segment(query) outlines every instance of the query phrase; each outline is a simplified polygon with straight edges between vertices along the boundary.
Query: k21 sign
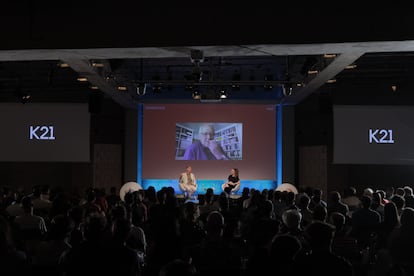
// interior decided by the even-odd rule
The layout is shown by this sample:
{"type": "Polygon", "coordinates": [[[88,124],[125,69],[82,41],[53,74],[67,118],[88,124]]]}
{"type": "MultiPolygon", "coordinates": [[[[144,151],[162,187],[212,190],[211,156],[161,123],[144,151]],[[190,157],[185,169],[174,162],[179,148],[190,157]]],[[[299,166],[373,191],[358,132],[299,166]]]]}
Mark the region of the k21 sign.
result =
{"type": "Polygon", "coordinates": [[[391,129],[371,129],[371,127],[368,131],[368,136],[370,145],[371,144],[394,144],[393,134],[393,130],[391,129]]]}
{"type": "Polygon", "coordinates": [[[47,126],[39,125],[35,126],[31,125],[29,127],[29,139],[32,140],[55,140],[54,131],[54,126],[47,126]]]}

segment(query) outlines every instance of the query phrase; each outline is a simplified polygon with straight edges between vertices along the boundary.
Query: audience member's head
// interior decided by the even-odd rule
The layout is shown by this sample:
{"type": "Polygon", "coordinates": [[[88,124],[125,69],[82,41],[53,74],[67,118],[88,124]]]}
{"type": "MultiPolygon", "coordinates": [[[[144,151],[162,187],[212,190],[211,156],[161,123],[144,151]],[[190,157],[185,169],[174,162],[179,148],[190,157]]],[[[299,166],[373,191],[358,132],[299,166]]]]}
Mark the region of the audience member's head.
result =
{"type": "Polygon", "coordinates": [[[327,212],[327,208],[321,205],[316,205],[313,210],[313,220],[324,221],[326,221],[328,213],[327,212]]]}
{"type": "Polygon", "coordinates": [[[403,197],[405,196],[405,191],[403,187],[398,187],[395,192],[395,194],[403,197]]]}
{"type": "Polygon", "coordinates": [[[271,258],[271,261],[278,261],[278,262],[286,260],[290,261],[294,259],[295,255],[302,249],[302,246],[300,240],[296,237],[292,235],[286,234],[284,235],[277,235],[273,240],[271,246],[270,254],[271,258]]]}
{"type": "Polygon", "coordinates": [[[70,236],[71,231],[74,229],[74,223],[68,216],[61,214],[60,214],[56,216],[51,220],[50,227],[49,238],[51,239],[62,240],[70,236]]]}
{"type": "Polygon", "coordinates": [[[341,200],[341,196],[339,192],[338,191],[335,191],[331,192],[330,196],[331,202],[336,203],[337,203],[341,200]]]}
{"type": "Polygon", "coordinates": [[[405,204],[405,200],[403,196],[395,194],[391,197],[391,201],[394,202],[398,210],[402,210],[404,208],[405,204]]]}
{"type": "Polygon", "coordinates": [[[300,194],[298,201],[298,207],[301,209],[307,209],[309,207],[310,201],[310,197],[305,193],[301,193],[303,194],[300,194]]]}
{"type": "Polygon", "coordinates": [[[200,215],[199,205],[191,201],[189,201],[184,204],[184,218],[189,221],[195,221],[200,215]]]}
{"type": "Polygon", "coordinates": [[[112,234],[115,241],[125,242],[127,239],[131,231],[131,222],[125,218],[119,218],[115,220],[112,226],[112,234]]]}
{"type": "Polygon", "coordinates": [[[224,218],[222,214],[218,211],[211,211],[207,217],[206,222],[206,230],[208,235],[211,236],[220,236],[223,234],[224,224],[224,218]]]}
{"type": "Polygon", "coordinates": [[[363,196],[367,196],[372,198],[374,191],[373,189],[368,187],[369,188],[365,188],[363,191],[363,195],[362,193],[363,196]]]}
{"type": "Polygon", "coordinates": [[[21,203],[23,210],[27,213],[33,212],[33,205],[32,200],[30,196],[26,196],[22,198],[21,203]]]}
{"type": "Polygon", "coordinates": [[[242,196],[243,198],[247,198],[250,192],[249,188],[248,187],[244,187],[242,190],[242,196]]]}
{"type": "Polygon", "coordinates": [[[391,227],[393,227],[399,224],[399,217],[397,208],[394,202],[390,201],[384,205],[384,223],[390,226],[391,227]]]}
{"type": "Polygon", "coordinates": [[[333,212],[330,214],[329,221],[336,229],[336,232],[342,231],[344,227],[346,222],[346,217],[341,213],[337,212],[333,212]]]}
{"type": "Polygon", "coordinates": [[[386,198],[386,192],[384,190],[380,189],[376,190],[376,192],[380,194],[382,199],[382,203],[385,204],[388,200],[386,198]]]}
{"type": "Polygon", "coordinates": [[[412,187],[408,186],[405,186],[403,187],[404,191],[404,196],[411,196],[413,195],[413,191],[412,187]]]}
{"type": "Polygon", "coordinates": [[[383,205],[383,203],[382,196],[380,192],[374,192],[373,195],[372,202],[377,208],[379,205],[383,205]]]}
{"type": "Polygon", "coordinates": [[[285,226],[289,229],[295,229],[299,227],[302,219],[302,215],[298,210],[294,209],[289,209],[285,211],[284,211],[282,215],[282,221],[285,226]]]}
{"type": "Polygon", "coordinates": [[[407,207],[414,208],[414,195],[409,195],[404,197],[405,203],[405,207],[407,207]]]}
{"type": "Polygon", "coordinates": [[[355,187],[351,186],[347,187],[344,191],[344,197],[356,196],[357,192],[355,187]]]}
{"type": "Polygon", "coordinates": [[[371,196],[365,195],[364,194],[361,198],[361,204],[363,208],[367,209],[371,207],[372,201],[372,194],[371,196]]]}
{"type": "Polygon", "coordinates": [[[180,259],[176,259],[166,264],[160,269],[159,276],[190,276],[197,275],[197,271],[195,267],[191,264],[180,259]]]}
{"type": "Polygon", "coordinates": [[[107,222],[106,217],[99,213],[91,213],[86,219],[85,224],[85,228],[84,233],[86,240],[92,241],[96,241],[100,240],[107,224],[107,222]]]}
{"type": "Polygon", "coordinates": [[[395,192],[395,191],[393,186],[389,186],[385,188],[386,197],[387,199],[391,199],[395,192]]]}
{"type": "Polygon", "coordinates": [[[334,226],[325,222],[318,221],[314,221],[305,228],[305,237],[308,241],[312,251],[330,251],[334,235],[335,230],[334,226]]]}
{"type": "Polygon", "coordinates": [[[404,208],[401,214],[400,220],[401,224],[401,231],[405,231],[403,232],[408,233],[414,234],[414,209],[409,207],[405,207],[407,208],[404,208]]]}

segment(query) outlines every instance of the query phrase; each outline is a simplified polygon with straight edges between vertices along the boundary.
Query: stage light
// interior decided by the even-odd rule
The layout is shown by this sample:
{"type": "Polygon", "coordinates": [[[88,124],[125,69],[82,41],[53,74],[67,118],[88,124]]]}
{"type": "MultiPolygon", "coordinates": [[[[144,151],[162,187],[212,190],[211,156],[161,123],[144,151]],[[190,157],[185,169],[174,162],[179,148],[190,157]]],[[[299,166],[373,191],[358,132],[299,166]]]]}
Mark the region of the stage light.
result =
{"type": "Polygon", "coordinates": [[[192,94],[193,99],[198,100],[202,99],[201,98],[201,94],[198,90],[194,90],[192,94]]]}
{"type": "Polygon", "coordinates": [[[153,84],[152,89],[153,93],[161,93],[162,89],[163,88],[161,84],[153,84]]]}
{"type": "Polygon", "coordinates": [[[76,79],[80,82],[86,82],[89,80],[85,77],[79,77],[76,79]]]}
{"type": "Polygon", "coordinates": [[[21,103],[24,104],[28,102],[30,100],[31,96],[30,94],[26,94],[22,96],[21,99],[21,103]]]}
{"type": "Polygon", "coordinates": [[[59,62],[57,65],[58,67],[63,68],[68,68],[69,66],[69,64],[64,62],[59,62]]]}
{"type": "Polygon", "coordinates": [[[184,86],[184,90],[187,91],[192,91],[193,89],[193,85],[189,84],[187,84],[184,86]]]}
{"type": "Polygon", "coordinates": [[[293,89],[292,85],[287,83],[288,84],[284,84],[282,85],[283,95],[286,96],[290,96],[292,94],[293,90],[293,89]]]}
{"type": "Polygon", "coordinates": [[[91,66],[96,68],[100,68],[104,67],[104,64],[101,62],[96,61],[92,61],[91,64],[91,66]]]}
{"type": "Polygon", "coordinates": [[[225,90],[223,89],[221,89],[219,93],[219,97],[220,99],[224,99],[228,98],[228,96],[225,90]]]}
{"type": "Polygon", "coordinates": [[[136,91],[137,95],[142,96],[146,94],[147,84],[145,83],[141,83],[136,87],[136,91]]]}
{"type": "Polygon", "coordinates": [[[163,87],[161,82],[160,81],[160,76],[157,74],[153,76],[152,79],[154,82],[152,84],[152,92],[155,93],[159,93],[161,92],[163,87]]]}
{"type": "Polygon", "coordinates": [[[194,49],[190,51],[191,62],[196,64],[204,61],[204,55],[202,50],[194,49]]]}
{"type": "Polygon", "coordinates": [[[232,78],[233,81],[232,86],[231,86],[233,90],[240,90],[240,86],[238,82],[239,82],[241,78],[240,73],[236,72],[235,72],[233,76],[233,80],[232,78]]]}
{"type": "Polygon", "coordinates": [[[19,99],[22,104],[24,104],[28,102],[30,100],[31,96],[28,92],[24,91],[19,87],[17,87],[15,91],[15,96],[19,99]]]}

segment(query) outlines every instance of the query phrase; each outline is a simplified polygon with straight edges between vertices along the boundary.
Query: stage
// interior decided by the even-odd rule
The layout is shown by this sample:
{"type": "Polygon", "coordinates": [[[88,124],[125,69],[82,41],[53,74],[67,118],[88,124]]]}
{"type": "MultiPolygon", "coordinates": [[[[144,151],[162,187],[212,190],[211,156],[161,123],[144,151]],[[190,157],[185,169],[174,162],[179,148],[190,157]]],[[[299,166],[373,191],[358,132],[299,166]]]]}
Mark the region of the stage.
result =
{"type": "MultiPolygon", "coordinates": [[[[263,190],[265,189],[272,190],[277,188],[277,182],[274,180],[240,180],[240,189],[233,196],[241,196],[242,190],[246,187],[250,189],[253,188],[259,190],[263,190]]],[[[176,194],[178,195],[182,195],[182,192],[179,188],[178,183],[178,179],[144,179],[142,185],[143,189],[147,189],[148,187],[153,186],[157,192],[159,190],[163,187],[173,187],[176,194]]],[[[196,194],[205,194],[208,188],[212,188],[214,193],[218,195],[223,191],[221,187],[225,180],[221,179],[210,180],[208,179],[197,179],[197,187],[196,194]]]]}

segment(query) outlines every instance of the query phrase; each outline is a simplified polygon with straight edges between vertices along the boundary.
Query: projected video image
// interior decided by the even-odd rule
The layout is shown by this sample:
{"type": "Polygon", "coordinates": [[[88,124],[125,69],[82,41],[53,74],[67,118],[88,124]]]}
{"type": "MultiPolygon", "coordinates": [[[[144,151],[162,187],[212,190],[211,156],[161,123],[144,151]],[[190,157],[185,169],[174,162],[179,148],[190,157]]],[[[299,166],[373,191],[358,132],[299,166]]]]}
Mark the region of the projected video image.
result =
{"type": "Polygon", "coordinates": [[[176,124],[176,143],[175,160],[242,160],[242,123],[207,123],[203,122],[197,123],[192,122],[190,123],[181,122],[176,124]]]}
{"type": "Polygon", "coordinates": [[[142,150],[142,179],[178,179],[180,173],[190,164],[198,179],[227,179],[229,169],[236,166],[242,173],[244,179],[274,179],[276,164],[276,127],[277,109],[275,105],[261,104],[207,104],[145,104],[143,109],[142,150]],[[202,139],[208,140],[209,147],[200,147],[202,139]],[[209,129],[210,124],[215,131],[209,129]]]}

